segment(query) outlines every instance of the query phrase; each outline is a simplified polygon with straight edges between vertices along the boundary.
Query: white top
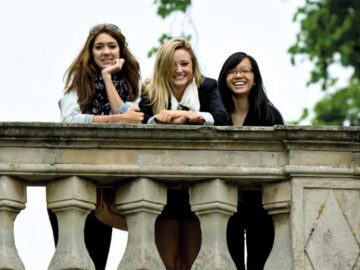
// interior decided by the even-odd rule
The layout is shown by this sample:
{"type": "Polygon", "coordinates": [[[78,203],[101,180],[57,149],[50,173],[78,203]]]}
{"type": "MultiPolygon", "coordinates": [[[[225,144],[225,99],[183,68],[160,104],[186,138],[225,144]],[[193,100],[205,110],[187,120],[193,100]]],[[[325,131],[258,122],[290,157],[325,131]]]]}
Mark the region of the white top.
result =
{"type": "MultiPolygon", "coordinates": [[[[80,109],[78,102],[78,98],[77,91],[72,90],[61,98],[58,102],[61,114],[61,122],[68,123],[92,123],[93,114],[83,114],[80,109]]],[[[129,108],[134,107],[138,107],[139,99],[133,102],[126,102],[122,103],[118,109],[119,113],[125,113],[129,108]]]]}

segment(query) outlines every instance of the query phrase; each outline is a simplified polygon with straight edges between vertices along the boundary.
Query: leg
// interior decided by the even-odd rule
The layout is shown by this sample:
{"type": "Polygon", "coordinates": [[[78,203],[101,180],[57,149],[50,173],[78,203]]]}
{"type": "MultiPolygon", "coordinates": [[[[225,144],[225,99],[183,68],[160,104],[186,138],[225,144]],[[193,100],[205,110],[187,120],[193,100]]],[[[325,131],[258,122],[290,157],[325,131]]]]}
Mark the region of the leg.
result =
{"type": "Polygon", "coordinates": [[[176,262],[178,258],[179,248],[180,225],[178,221],[174,219],[162,218],[158,218],[155,224],[155,242],[161,258],[167,270],[176,269],[176,262]]]}
{"type": "Polygon", "coordinates": [[[244,246],[244,225],[243,221],[244,221],[241,217],[242,213],[241,208],[238,208],[238,212],[236,213],[229,219],[227,229],[227,242],[229,251],[232,258],[238,270],[245,270],[244,246]]]}
{"type": "Polygon", "coordinates": [[[181,223],[182,227],[181,230],[182,230],[180,242],[181,244],[181,253],[182,263],[179,265],[184,268],[179,269],[190,269],[196,258],[200,250],[201,244],[201,234],[200,223],[197,217],[196,219],[185,220],[181,223]]]}
{"type": "Polygon", "coordinates": [[[246,208],[248,224],[246,228],[247,244],[247,248],[248,254],[247,259],[247,270],[254,270],[263,269],[266,261],[271,251],[274,239],[274,227],[272,219],[266,212],[263,208],[262,204],[261,195],[261,191],[247,191],[248,195],[252,197],[246,202],[246,208]]]}
{"type": "Polygon", "coordinates": [[[56,247],[58,240],[58,224],[56,215],[49,209],[47,209],[48,214],[50,222],[52,229],[54,239],[55,247],[56,247]]]}
{"type": "Polygon", "coordinates": [[[104,270],[106,266],[107,259],[111,243],[112,227],[106,225],[102,223],[95,217],[94,212],[90,212],[86,220],[84,234],[85,232],[85,243],[90,256],[94,262],[96,270],[104,270]]]}

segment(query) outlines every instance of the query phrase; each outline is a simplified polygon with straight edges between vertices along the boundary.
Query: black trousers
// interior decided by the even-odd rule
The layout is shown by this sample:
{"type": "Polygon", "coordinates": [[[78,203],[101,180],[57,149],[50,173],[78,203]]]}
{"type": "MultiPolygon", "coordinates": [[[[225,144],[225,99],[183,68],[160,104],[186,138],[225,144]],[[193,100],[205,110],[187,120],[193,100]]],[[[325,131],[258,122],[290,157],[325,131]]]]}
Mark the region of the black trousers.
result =
{"type": "MultiPolygon", "coordinates": [[[[95,218],[94,212],[90,212],[86,219],[85,223],[84,234],[85,244],[90,256],[93,261],[95,265],[96,270],[103,270],[105,269],[109,251],[111,242],[112,231],[112,227],[109,226],[102,223],[95,218]]],[[[49,218],[52,227],[55,244],[57,246],[58,238],[58,224],[56,216],[52,211],[48,209],[49,218]]]]}
{"type": "Polygon", "coordinates": [[[242,199],[238,206],[238,211],[228,220],[227,235],[227,240],[229,251],[234,262],[238,270],[245,270],[244,240],[244,234],[246,231],[247,270],[259,270],[263,268],[268,257],[271,251],[274,239],[274,227],[272,219],[263,208],[262,203],[262,195],[261,190],[253,190],[249,191],[241,191],[240,195],[242,199]]]}

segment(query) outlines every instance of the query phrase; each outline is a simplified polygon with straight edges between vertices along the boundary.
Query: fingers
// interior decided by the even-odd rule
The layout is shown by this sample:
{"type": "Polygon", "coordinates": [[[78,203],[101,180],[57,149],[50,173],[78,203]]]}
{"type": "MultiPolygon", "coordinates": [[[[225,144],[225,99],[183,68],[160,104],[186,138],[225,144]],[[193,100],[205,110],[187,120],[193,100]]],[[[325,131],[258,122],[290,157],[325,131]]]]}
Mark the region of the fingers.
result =
{"type": "Polygon", "coordinates": [[[198,116],[198,117],[190,119],[188,121],[189,124],[197,124],[201,125],[204,124],[205,120],[202,116],[198,116]]]}
{"type": "Polygon", "coordinates": [[[102,73],[105,74],[110,73],[108,74],[113,74],[122,70],[123,66],[125,62],[126,61],[122,58],[121,58],[113,61],[113,64],[106,67],[102,70],[102,73]]]}
{"type": "Polygon", "coordinates": [[[142,112],[140,112],[139,108],[132,108],[128,110],[129,114],[129,118],[132,122],[133,123],[138,123],[138,124],[142,123],[142,122],[144,118],[144,113],[142,112]]]}
{"type": "Polygon", "coordinates": [[[125,62],[125,59],[121,58],[119,59],[121,67],[121,69],[124,64],[125,62]]]}
{"type": "Polygon", "coordinates": [[[174,120],[183,116],[185,111],[176,111],[164,110],[159,113],[160,114],[155,115],[155,118],[156,122],[164,124],[168,124],[173,123],[174,120]]]}
{"type": "Polygon", "coordinates": [[[125,62],[125,59],[121,58],[120,59],[116,59],[114,65],[116,65],[117,66],[119,70],[121,70],[125,62]]]}
{"type": "Polygon", "coordinates": [[[128,109],[128,111],[139,112],[140,112],[140,109],[137,107],[132,107],[128,109]]]}
{"type": "Polygon", "coordinates": [[[169,122],[171,119],[171,115],[166,111],[162,111],[156,115],[155,116],[155,120],[159,123],[169,123],[169,122]]]}
{"type": "Polygon", "coordinates": [[[182,124],[186,124],[187,120],[188,119],[184,116],[180,116],[182,117],[179,117],[173,120],[172,123],[172,124],[176,124],[178,125],[182,124]]]}

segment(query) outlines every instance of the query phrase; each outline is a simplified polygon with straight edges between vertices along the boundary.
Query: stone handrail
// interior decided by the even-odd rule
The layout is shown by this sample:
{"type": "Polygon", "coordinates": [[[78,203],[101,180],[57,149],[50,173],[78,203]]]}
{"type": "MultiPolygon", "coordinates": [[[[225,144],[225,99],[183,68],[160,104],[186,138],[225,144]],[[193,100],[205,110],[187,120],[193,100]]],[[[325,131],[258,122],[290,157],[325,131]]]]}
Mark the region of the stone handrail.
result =
{"type": "Polygon", "coordinates": [[[116,206],[126,217],[128,229],[128,242],[124,255],[119,260],[119,269],[164,269],[154,242],[154,223],[166,203],[166,189],[170,186],[185,184],[189,186],[191,208],[200,219],[202,235],[201,249],[192,269],[236,269],[227,249],[226,238],[226,226],[228,218],[237,210],[237,189],[262,188],[264,206],[273,218],[275,229],[275,238],[272,250],[264,269],[360,269],[360,127],[285,126],[265,127],[228,127],[145,125],[85,125],[50,123],[12,123],[2,122],[0,126],[0,269],[25,269],[14,242],[14,221],[18,213],[26,206],[26,186],[46,186],[48,207],[55,212],[59,221],[59,242],[48,269],[95,269],[86,250],[82,233],[86,215],[95,208],[97,186],[116,187],[116,206]]]}

